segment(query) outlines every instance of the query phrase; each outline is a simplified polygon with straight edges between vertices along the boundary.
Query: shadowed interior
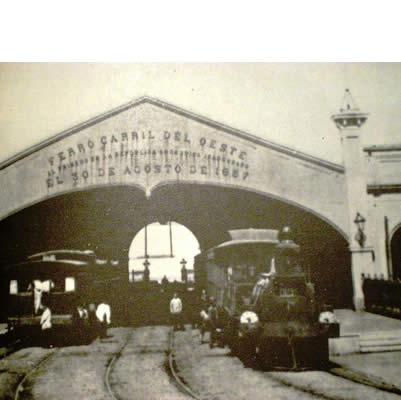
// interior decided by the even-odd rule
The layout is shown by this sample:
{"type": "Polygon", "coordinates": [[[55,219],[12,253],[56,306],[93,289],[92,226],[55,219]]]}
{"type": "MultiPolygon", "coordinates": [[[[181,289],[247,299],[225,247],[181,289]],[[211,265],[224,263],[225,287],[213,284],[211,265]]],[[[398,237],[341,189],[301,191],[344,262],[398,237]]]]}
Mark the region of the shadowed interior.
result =
{"type": "Polygon", "coordinates": [[[229,239],[228,230],[243,228],[258,228],[281,229],[286,226],[291,226],[295,240],[301,247],[301,255],[303,262],[309,269],[320,296],[337,307],[349,307],[352,303],[352,293],[351,264],[347,241],[338,231],[322,219],[296,206],[259,194],[237,189],[207,185],[183,184],[163,185],[153,191],[149,200],[142,191],[132,186],[111,186],[70,193],[51,198],[24,209],[8,217],[0,222],[0,230],[2,238],[1,263],[7,263],[16,261],[36,252],[59,248],[84,249],[93,249],[100,258],[112,258],[119,259],[121,264],[128,264],[128,252],[132,239],[145,225],[156,221],[165,222],[169,220],[176,221],[191,230],[198,240],[202,251],[229,239]]]}

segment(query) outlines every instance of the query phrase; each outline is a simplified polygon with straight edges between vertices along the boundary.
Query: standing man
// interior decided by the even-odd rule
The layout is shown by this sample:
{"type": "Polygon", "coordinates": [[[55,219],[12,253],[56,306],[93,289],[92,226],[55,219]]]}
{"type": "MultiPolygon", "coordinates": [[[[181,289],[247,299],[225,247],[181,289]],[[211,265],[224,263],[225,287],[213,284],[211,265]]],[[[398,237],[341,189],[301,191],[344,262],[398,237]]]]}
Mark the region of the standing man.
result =
{"type": "Polygon", "coordinates": [[[43,346],[48,347],[53,347],[52,338],[51,339],[52,318],[52,314],[50,309],[47,304],[47,301],[42,300],[41,309],[42,310],[43,310],[40,321],[41,331],[41,342],[43,346]]]}
{"type": "Polygon", "coordinates": [[[40,282],[36,280],[33,280],[28,286],[27,290],[32,292],[33,300],[33,314],[36,315],[42,310],[42,302],[41,304],[42,298],[42,289],[40,285],[40,282]]]}
{"type": "Polygon", "coordinates": [[[182,303],[180,298],[178,297],[176,291],[171,301],[170,302],[170,311],[172,322],[174,329],[174,331],[178,330],[184,330],[184,327],[182,321],[182,303]]]}
{"type": "Polygon", "coordinates": [[[212,349],[217,340],[217,329],[219,328],[218,313],[218,312],[215,300],[212,296],[210,299],[210,305],[208,311],[210,327],[210,336],[209,347],[212,349]]]}
{"type": "Polygon", "coordinates": [[[90,303],[88,307],[88,336],[87,340],[90,341],[96,338],[98,334],[98,322],[96,314],[96,307],[95,303],[90,303]]]}
{"type": "Polygon", "coordinates": [[[201,335],[201,343],[203,343],[203,341],[204,335],[207,330],[209,330],[209,317],[208,312],[209,304],[209,300],[205,289],[202,289],[201,294],[197,300],[197,305],[196,309],[198,320],[197,318],[198,325],[200,329],[201,335]]]}
{"type": "Polygon", "coordinates": [[[206,293],[206,290],[204,289],[203,288],[200,296],[199,299],[199,304],[200,310],[205,310],[207,313],[209,306],[209,299],[206,293]]]}
{"type": "Polygon", "coordinates": [[[99,322],[100,331],[99,334],[99,338],[103,338],[107,337],[107,326],[111,324],[111,311],[110,306],[106,303],[100,303],[97,308],[96,311],[96,316],[99,322]]]}
{"type": "Polygon", "coordinates": [[[204,338],[206,331],[210,330],[210,320],[208,312],[206,310],[202,309],[200,313],[201,322],[200,323],[200,334],[201,344],[205,343],[204,342],[204,338]]]}

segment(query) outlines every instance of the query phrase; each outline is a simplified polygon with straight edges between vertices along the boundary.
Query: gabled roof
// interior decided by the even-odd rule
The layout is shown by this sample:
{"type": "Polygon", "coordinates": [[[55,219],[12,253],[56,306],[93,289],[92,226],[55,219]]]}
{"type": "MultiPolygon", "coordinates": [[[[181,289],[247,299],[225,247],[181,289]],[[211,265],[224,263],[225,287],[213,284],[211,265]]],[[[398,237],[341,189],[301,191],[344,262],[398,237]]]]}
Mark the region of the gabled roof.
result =
{"type": "Polygon", "coordinates": [[[137,106],[147,103],[193,120],[213,128],[233,135],[256,144],[285,154],[326,168],[337,172],[344,173],[344,167],[340,165],[315,157],[288,147],[271,142],[250,134],[209,119],[154,98],[145,96],[128,103],[91,119],[64,131],[24,151],[19,153],[0,164],[0,170],[5,168],[29,155],[80,131],[137,106]]]}

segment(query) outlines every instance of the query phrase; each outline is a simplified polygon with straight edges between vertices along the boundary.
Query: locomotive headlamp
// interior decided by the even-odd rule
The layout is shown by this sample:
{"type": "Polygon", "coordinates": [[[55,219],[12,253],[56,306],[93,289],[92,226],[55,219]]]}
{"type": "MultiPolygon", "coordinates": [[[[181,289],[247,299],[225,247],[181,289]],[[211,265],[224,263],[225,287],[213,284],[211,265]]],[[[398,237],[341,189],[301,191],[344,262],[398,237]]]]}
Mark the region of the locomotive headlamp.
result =
{"type": "Polygon", "coordinates": [[[242,313],[240,317],[240,323],[242,324],[246,324],[250,325],[255,324],[259,322],[259,319],[256,313],[252,311],[246,311],[242,313]]]}

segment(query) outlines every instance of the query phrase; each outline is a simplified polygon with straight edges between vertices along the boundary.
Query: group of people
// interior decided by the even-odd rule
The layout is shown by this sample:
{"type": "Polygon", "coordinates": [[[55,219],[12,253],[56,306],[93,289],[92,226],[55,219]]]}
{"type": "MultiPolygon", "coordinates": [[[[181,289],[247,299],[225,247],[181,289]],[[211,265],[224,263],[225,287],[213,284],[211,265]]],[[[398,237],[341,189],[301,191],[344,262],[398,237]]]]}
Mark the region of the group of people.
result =
{"type": "MultiPolygon", "coordinates": [[[[92,303],[85,307],[82,304],[77,306],[73,315],[73,326],[75,331],[74,335],[80,340],[91,339],[95,337],[103,338],[107,336],[107,328],[111,323],[111,307],[107,304],[102,302],[97,305],[92,303]]],[[[195,318],[191,318],[192,328],[198,327],[200,329],[201,343],[204,343],[206,332],[210,332],[210,339],[209,343],[211,347],[214,345],[219,328],[219,315],[214,297],[208,297],[204,288],[197,301],[195,308],[192,303],[189,307],[195,318]]],[[[45,346],[52,347],[54,338],[53,319],[52,311],[46,296],[41,296],[39,304],[35,304],[35,313],[40,315],[40,342],[45,346]]],[[[170,309],[171,323],[175,331],[184,329],[183,303],[176,291],[170,302],[170,309]]]]}
{"type": "Polygon", "coordinates": [[[81,335],[83,340],[85,335],[89,334],[90,338],[100,337],[98,338],[103,338],[107,337],[107,328],[111,323],[111,309],[108,303],[101,302],[97,306],[93,303],[89,304],[88,310],[81,306],[77,306],[77,311],[75,315],[76,319],[75,324],[77,328],[77,334],[81,335]]]}
{"type": "MultiPolygon", "coordinates": [[[[210,332],[210,337],[209,344],[211,348],[218,340],[218,335],[220,330],[219,315],[215,300],[213,297],[208,297],[204,288],[199,299],[198,306],[194,311],[198,313],[196,321],[192,321],[192,327],[199,327],[200,333],[201,345],[204,341],[206,332],[210,332]]],[[[183,305],[181,300],[175,292],[170,302],[170,309],[171,321],[174,331],[180,330],[184,330],[183,315],[183,305]]]]}
{"type": "MultiPolygon", "coordinates": [[[[107,337],[107,328],[111,323],[111,310],[110,305],[102,302],[96,306],[94,303],[89,304],[88,309],[79,304],[72,316],[73,320],[73,327],[75,335],[78,339],[83,340],[95,337],[103,338],[107,337]]],[[[41,312],[40,321],[39,343],[44,346],[49,347],[53,347],[54,340],[53,317],[51,309],[45,297],[42,297],[41,302],[38,308],[38,312],[41,312]]]]}

